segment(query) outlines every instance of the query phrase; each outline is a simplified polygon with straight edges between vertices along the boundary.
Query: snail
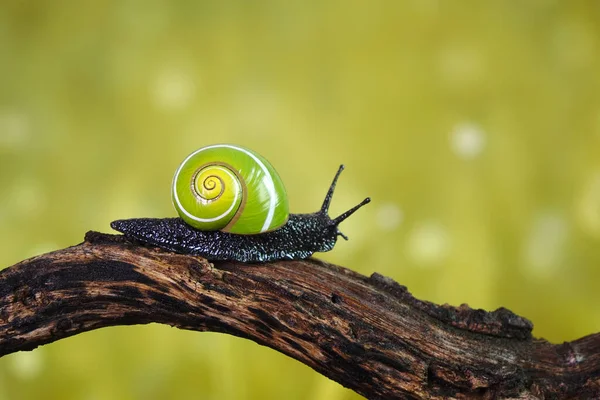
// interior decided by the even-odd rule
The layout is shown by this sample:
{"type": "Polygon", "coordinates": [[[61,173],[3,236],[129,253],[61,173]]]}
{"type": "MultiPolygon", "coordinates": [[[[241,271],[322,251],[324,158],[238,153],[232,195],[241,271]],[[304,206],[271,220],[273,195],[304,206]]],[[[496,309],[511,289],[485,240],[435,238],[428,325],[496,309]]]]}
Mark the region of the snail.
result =
{"type": "Polygon", "coordinates": [[[364,205],[370,202],[370,197],[332,220],[328,215],[328,210],[337,181],[344,167],[340,166],[330,186],[320,210],[311,214],[289,214],[287,197],[282,180],[268,161],[257,153],[237,145],[217,144],[201,148],[189,155],[176,170],[172,185],[172,200],[180,218],[139,218],[113,221],[110,227],[122,233],[129,239],[179,253],[202,256],[210,260],[233,260],[243,262],[265,262],[284,259],[302,259],[310,257],[313,253],[329,251],[334,247],[338,236],[348,239],[338,228],[339,224],[364,205]]]}

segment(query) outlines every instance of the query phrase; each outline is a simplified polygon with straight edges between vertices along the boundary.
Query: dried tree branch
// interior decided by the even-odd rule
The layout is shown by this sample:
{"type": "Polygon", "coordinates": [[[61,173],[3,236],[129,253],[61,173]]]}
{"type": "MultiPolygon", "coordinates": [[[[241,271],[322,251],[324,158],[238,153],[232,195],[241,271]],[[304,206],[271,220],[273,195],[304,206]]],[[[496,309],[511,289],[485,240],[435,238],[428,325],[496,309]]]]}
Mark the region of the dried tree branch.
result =
{"type": "Polygon", "coordinates": [[[222,332],[249,339],[277,350],[306,364],[322,374],[371,399],[514,398],[600,398],[600,334],[591,335],[570,343],[555,345],[531,337],[532,323],[505,309],[489,312],[462,307],[440,306],[413,298],[406,288],[378,274],[366,277],[343,268],[314,260],[260,264],[243,264],[232,262],[211,263],[202,258],[175,254],[127,242],[123,237],[89,232],[83,244],[26,260],[0,272],[0,355],[26,350],[86,331],[108,326],[157,322],[189,330],[222,332]]]}

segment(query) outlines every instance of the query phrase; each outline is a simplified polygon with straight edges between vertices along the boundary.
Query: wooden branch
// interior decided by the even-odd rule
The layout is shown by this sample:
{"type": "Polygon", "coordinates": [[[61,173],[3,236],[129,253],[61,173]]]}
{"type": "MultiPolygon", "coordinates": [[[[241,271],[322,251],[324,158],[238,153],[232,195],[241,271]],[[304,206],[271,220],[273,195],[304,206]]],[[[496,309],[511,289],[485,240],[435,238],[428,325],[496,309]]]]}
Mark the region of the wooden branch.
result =
{"type": "Polygon", "coordinates": [[[378,274],[366,277],[346,269],[315,260],[253,264],[229,262],[211,263],[202,258],[171,253],[127,242],[123,237],[89,232],[83,244],[26,260],[0,272],[0,355],[26,350],[83,332],[107,326],[141,324],[156,322],[191,330],[222,332],[249,339],[277,350],[306,364],[318,372],[371,399],[514,398],[525,399],[600,398],[600,334],[591,335],[570,343],[555,345],[531,337],[532,323],[505,309],[489,312],[462,307],[440,306],[413,298],[406,288],[378,274]]]}

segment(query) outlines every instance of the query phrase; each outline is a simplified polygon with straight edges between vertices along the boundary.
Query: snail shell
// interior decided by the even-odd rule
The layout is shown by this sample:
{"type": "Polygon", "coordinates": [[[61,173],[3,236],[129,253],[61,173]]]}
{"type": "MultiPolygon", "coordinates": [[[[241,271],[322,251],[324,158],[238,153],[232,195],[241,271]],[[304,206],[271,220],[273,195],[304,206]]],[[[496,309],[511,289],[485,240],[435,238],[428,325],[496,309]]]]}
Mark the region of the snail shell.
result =
{"type": "Polygon", "coordinates": [[[275,230],[285,224],[289,216],[288,200],[282,180],[269,162],[257,153],[243,147],[226,144],[219,144],[201,148],[191,154],[180,164],[174,176],[172,187],[172,198],[174,206],[182,219],[194,228],[205,231],[213,231],[218,230],[231,233],[251,235],[275,230]]]}

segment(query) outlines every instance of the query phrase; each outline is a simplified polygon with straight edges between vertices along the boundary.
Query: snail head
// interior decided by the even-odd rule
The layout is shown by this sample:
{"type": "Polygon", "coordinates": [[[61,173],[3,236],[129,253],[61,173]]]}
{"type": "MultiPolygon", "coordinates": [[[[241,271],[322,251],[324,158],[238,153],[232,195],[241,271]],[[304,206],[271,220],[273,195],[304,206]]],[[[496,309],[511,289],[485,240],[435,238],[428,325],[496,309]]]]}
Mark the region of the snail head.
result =
{"type": "MultiPolygon", "coordinates": [[[[361,202],[355,206],[343,213],[337,217],[332,219],[328,217],[329,222],[329,226],[335,229],[337,236],[340,236],[346,240],[349,238],[339,230],[338,225],[349,217],[359,209],[371,201],[370,197],[367,197],[361,202]]],[[[319,213],[327,217],[329,208],[336,185],[339,177],[341,173],[344,169],[343,163],[339,168],[333,180],[325,197],[323,204],[319,213]]]]}

